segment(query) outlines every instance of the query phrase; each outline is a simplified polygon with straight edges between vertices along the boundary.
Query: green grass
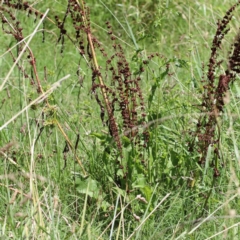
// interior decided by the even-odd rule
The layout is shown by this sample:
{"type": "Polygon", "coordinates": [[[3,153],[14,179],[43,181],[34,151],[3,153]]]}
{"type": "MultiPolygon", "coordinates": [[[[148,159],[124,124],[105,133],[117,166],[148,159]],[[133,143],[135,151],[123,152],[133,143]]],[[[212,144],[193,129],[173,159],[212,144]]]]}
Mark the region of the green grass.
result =
{"type": "MultiPolygon", "coordinates": [[[[212,40],[216,31],[217,22],[236,1],[158,1],[124,1],[121,5],[115,0],[86,2],[91,11],[92,32],[96,36],[110,56],[114,51],[109,45],[109,38],[105,22],[110,21],[114,33],[119,39],[133,72],[137,71],[142,59],[146,59],[149,54],[158,52],[163,58],[154,58],[145,68],[141,83],[146,109],[150,135],[148,147],[143,150],[134,147],[127,137],[123,139],[123,165],[129,167],[131,184],[131,192],[121,187],[123,171],[118,169],[117,174],[120,180],[115,176],[117,153],[116,146],[108,133],[108,127],[103,125],[100,118],[100,109],[91,92],[92,72],[71,41],[65,38],[64,50],[61,54],[61,43],[56,43],[59,36],[59,29],[50,21],[45,21],[45,42],[41,31],[36,33],[29,45],[36,59],[37,72],[43,88],[45,92],[51,89],[53,84],[70,74],[48,97],[49,106],[44,102],[33,104],[2,129],[1,127],[31,102],[40,96],[36,89],[17,67],[11,72],[0,94],[0,105],[1,111],[0,130],[0,233],[1,239],[174,239],[239,239],[239,139],[239,103],[240,90],[237,78],[230,90],[230,101],[226,106],[221,118],[221,133],[220,149],[222,156],[219,167],[220,175],[213,184],[212,171],[211,166],[198,166],[198,152],[189,152],[188,143],[191,139],[189,132],[195,130],[200,111],[197,106],[201,103],[203,88],[201,78],[206,73],[212,40]],[[66,147],[66,136],[74,146],[72,150],[66,147]],[[203,209],[205,199],[211,190],[207,206],[203,209]],[[192,177],[195,171],[202,175],[197,178],[192,177]],[[136,50],[142,50],[137,59],[136,50]],[[79,161],[87,172],[86,177],[79,161]],[[165,70],[169,62],[169,73],[165,70]],[[79,68],[80,76],[76,75],[79,68]]],[[[6,51],[13,46],[12,52],[16,59],[19,52],[15,39],[0,29],[0,41],[1,85],[13,65],[11,54],[6,51]]],[[[54,21],[55,14],[63,18],[68,1],[42,1],[35,4],[34,8],[43,13],[49,9],[48,17],[54,21]]],[[[27,17],[25,12],[14,10],[13,12],[20,22],[25,37],[33,32],[40,20],[33,16],[27,17]]],[[[238,30],[238,9],[230,25],[231,29],[229,36],[225,39],[220,58],[226,59],[228,47],[238,30]]],[[[24,53],[19,62],[19,67],[26,70],[29,76],[34,75],[28,57],[28,53],[24,53]]],[[[67,31],[70,36],[74,36],[74,30],[71,25],[71,21],[67,20],[67,31]]],[[[97,51],[98,62],[104,68],[106,59],[97,51]]],[[[116,118],[122,128],[120,110],[116,118]]]]}

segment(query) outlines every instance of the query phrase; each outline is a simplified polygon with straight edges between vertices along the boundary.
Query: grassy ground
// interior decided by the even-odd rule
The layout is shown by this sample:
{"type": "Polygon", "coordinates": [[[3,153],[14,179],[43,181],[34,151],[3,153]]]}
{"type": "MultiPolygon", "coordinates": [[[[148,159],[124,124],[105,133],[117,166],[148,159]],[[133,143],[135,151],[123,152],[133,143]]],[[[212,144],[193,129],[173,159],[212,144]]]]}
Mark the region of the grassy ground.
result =
{"type": "MultiPolygon", "coordinates": [[[[6,32],[10,25],[1,30],[0,39],[1,45],[0,60],[1,66],[0,107],[2,113],[0,119],[0,214],[0,239],[239,239],[239,126],[239,102],[240,90],[237,78],[229,91],[229,101],[220,119],[220,147],[221,157],[218,163],[219,177],[214,179],[211,164],[211,148],[204,165],[197,164],[199,153],[189,151],[188,142],[192,140],[190,132],[195,130],[200,111],[198,106],[202,103],[203,84],[200,79],[206,75],[212,40],[217,28],[217,22],[236,1],[213,0],[209,1],[124,1],[120,4],[116,1],[108,1],[86,1],[90,11],[92,31],[109,55],[114,54],[105,22],[109,21],[115,34],[122,46],[125,57],[129,61],[132,73],[137,72],[142,62],[151,54],[158,52],[161,56],[152,59],[141,76],[140,84],[145,102],[146,120],[149,125],[149,142],[147,147],[143,149],[133,144],[124,134],[120,111],[116,108],[116,119],[119,125],[123,147],[123,167],[127,166],[129,173],[128,182],[124,180],[124,171],[115,167],[119,157],[116,145],[108,133],[108,127],[103,125],[100,116],[101,111],[91,90],[92,82],[92,73],[91,68],[70,40],[65,36],[63,52],[61,42],[57,43],[59,32],[54,19],[57,14],[62,20],[67,6],[67,1],[32,1],[32,7],[42,13],[49,9],[44,26],[41,24],[29,45],[36,60],[36,71],[30,63],[31,57],[28,50],[20,58],[18,65],[11,69],[17,57],[26,43],[17,46],[14,37],[6,32]],[[31,77],[36,81],[36,72],[38,76],[44,93],[38,92],[36,84],[31,83],[31,77]],[[69,75],[59,87],[53,89],[53,84],[69,75]],[[52,90],[48,97],[48,103],[40,99],[52,90]],[[39,101],[32,103],[37,97],[39,101]]],[[[16,9],[10,9],[23,29],[24,38],[32,33],[41,19],[32,14],[28,17],[26,12],[16,9]]],[[[229,46],[238,30],[239,7],[230,25],[231,29],[223,44],[219,58],[226,60],[229,46]]],[[[71,20],[66,19],[67,33],[73,37],[75,33],[71,20]]],[[[98,62],[105,72],[106,58],[97,51],[98,62]]],[[[3,15],[11,22],[11,18],[5,10],[1,9],[3,15]]],[[[218,71],[220,75],[226,65],[224,61],[218,71]]],[[[106,69],[105,79],[111,79],[110,74],[106,69]]]]}

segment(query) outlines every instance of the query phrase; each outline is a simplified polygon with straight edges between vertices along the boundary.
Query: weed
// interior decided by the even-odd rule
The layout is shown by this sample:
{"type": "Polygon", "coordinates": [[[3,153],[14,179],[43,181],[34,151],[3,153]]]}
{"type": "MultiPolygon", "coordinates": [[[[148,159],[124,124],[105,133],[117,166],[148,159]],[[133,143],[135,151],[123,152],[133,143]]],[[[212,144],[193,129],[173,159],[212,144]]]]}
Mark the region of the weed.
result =
{"type": "MultiPolygon", "coordinates": [[[[198,164],[206,166],[206,160],[213,169],[213,177],[212,186],[213,188],[215,182],[215,178],[219,177],[220,174],[219,169],[219,161],[222,157],[220,148],[221,134],[221,123],[220,119],[224,110],[225,103],[229,102],[229,93],[230,85],[236,80],[236,76],[239,72],[239,35],[237,35],[230,49],[228,58],[227,59],[227,69],[225,69],[223,74],[219,74],[217,70],[221,65],[223,61],[218,59],[219,53],[218,53],[221,49],[223,40],[230,29],[228,25],[232,18],[234,10],[240,3],[239,1],[229,9],[221,21],[219,19],[217,26],[217,30],[213,39],[211,50],[211,53],[208,65],[207,80],[203,80],[204,84],[204,90],[201,107],[201,115],[198,121],[196,132],[193,133],[194,139],[190,147],[190,151],[192,151],[195,145],[199,154],[198,164]]],[[[204,206],[205,209],[212,190],[211,188],[210,192],[207,196],[204,206]]],[[[224,165],[223,161],[221,165],[224,165]]]]}
{"type": "MultiPolygon", "coordinates": [[[[211,207],[211,202],[221,203],[214,213],[227,204],[220,192],[227,189],[225,176],[220,176],[221,166],[227,166],[223,159],[221,144],[223,133],[222,122],[231,89],[231,84],[235,82],[239,73],[240,36],[237,34],[228,54],[226,65],[219,57],[235,10],[240,2],[232,6],[218,24],[212,44],[206,77],[202,77],[203,91],[196,128],[189,137],[194,139],[187,146],[186,136],[195,119],[188,122],[189,111],[193,111],[192,98],[201,91],[200,86],[193,74],[186,77],[185,72],[194,69],[189,61],[178,56],[167,57],[159,53],[147,54],[143,47],[144,43],[153,44],[158,36],[162,36],[161,42],[166,45],[167,36],[152,31],[157,28],[163,31],[169,30],[169,18],[174,18],[175,26],[179,25],[179,33],[187,18],[184,11],[184,4],[180,1],[172,3],[168,1],[158,4],[140,0],[135,7],[132,1],[128,3],[129,9],[124,9],[123,5],[116,5],[126,13],[120,20],[109,7],[113,2],[97,4],[95,9],[83,1],[67,0],[65,6],[56,1],[56,8],[52,11],[42,9],[40,5],[27,2],[8,0],[0,4],[0,17],[3,36],[7,36],[10,40],[4,39],[3,72],[10,68],[0,87],[2,102],[1,109],[2,113],[0,132],[2,167],[0,179],[4,181],[0,185],[6,209],[1,204],[0,228],[2,235],[17,236],[34,239],[37,235],[41,238],[90,238],[98,239],[102,237],[130,239],[135,235],[137,240],[144,236],[174,238],[191,234],[202,224],[211,218],[199,218],[199,211],[202,217],[211,207]],[[119,32],[115,23],[108,18],[102,26],[105,31],[98,32],[92,25],[97,26],[93,13],[103,5],[122,28],[119,32]],[[133,45],[130,51],[125,50],[127,45],[120,36],[125,33],[133,45]],[[142,19],[155,9],[158,7],[152,20],[142,19]],[[142,26],[149,25],[148,29],[142,29],[132,24],[135,20],[142,26]],[[144,7],[144,11],[138,15],[139,9],[144,7]],[[222,182],[217,185],[217,176],[222,182]],[[15,218],[21,218],[16,225],[15,218]]],[[[188,39],[188,44],[198,40],[190,36],[190,25],[196,23],[189,20],[189,36],[181,36],[181,39],[188,39]]],[[[170,45],[165,52],[172,53],[181,47],[170,45]]],[[[175,36],[171,28],[170,44],[175,36]]],[[[234,200],[239,193],[228,199],[234,200]]]]}

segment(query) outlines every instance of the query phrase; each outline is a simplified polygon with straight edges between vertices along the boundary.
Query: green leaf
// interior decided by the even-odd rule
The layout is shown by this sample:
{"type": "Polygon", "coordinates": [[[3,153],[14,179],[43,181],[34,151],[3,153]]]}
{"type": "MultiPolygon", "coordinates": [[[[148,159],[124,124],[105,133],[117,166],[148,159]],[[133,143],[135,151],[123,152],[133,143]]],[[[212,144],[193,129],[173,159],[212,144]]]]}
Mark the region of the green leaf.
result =
{"type": "Polygon", "coordinates": [[[173,166],[176,167],[179,163],[180,158],[179,154],[172,149],[173,150],[170,150],[171,161],[173,166]]]}
{"type": "Polygon", "coordinates": [[[147,185],[146,182],[145,176],[143,174],[139,174],[136,176],[136,180],[137,181],[133,182],[132,187],[135,188],[143,188],[147,185]]]}
{"type": "Polygon", "coordinates": [[[128,137],[124,136],[120,139],[122,139],[122,143],[124,147],[128,147],[131,143],[131,141],[128,137]]]}
{"type": "Polygon", "coordinates": [[[90,136],[95,137],[101,140],[105,140],[106,139],[106,135],[101,133],[94,133],[94,132],[89,135],[90,136]]]}
{"type": "Polygon", "coordinates": [[[78,179],[76,181],[76,188],[78,192],[82,194],[86,194],[91,197],[96,198],[98,197],[99,191],[98,183],[97,181],[92,179],[90,177],[84,180],[78,179]]]}
{"type": "Polygon", "coordinates": [[[115,193],[118,194],[119,194],[124,197],[126,196],[126,191],[121,189],[117,187],[114,187],[112,188],[115,193]]]}

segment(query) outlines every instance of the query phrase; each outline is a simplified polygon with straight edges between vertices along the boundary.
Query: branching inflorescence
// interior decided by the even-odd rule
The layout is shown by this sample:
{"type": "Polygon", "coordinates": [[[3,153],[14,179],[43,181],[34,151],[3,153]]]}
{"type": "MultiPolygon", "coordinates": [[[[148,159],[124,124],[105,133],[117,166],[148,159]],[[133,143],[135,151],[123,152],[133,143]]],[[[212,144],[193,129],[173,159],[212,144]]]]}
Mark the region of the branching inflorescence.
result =
{"type": "Polygon", "coordinates": [[[237,73],[240,73],[239,65],[240,63],[240,39],[239,34],[236,38],[229,53],[228,62],[228,66],[224,73],[218,76],[216,71],[222,62],[218,60],[218,53],[221,48],[222,42],[229,30],[228,25],[233,16],[233,12],[240,3],[240,1],[229,9],[222,20],[217,23],[217,30],[212,43],[211,53],[208,65],[207,80],[203,80],[205,83],[202,104],[202,114],[198,121],[197,128],[194,136],[195,140],[190,147],[191,151],[195,145],[200,155],[199,162],[201,164],[205,163],[210,146],[213,148],[214,155],[212,164],[214,169],[214,175],[215,177],[219,176],[218,163],[217,159],[222,158],[219,150],[220,138],[220,128],[219,117],[223,111],[225,100],[230,84],[234,82],[237,73]]]}
{"type": "MultiPolygon", "coordinates": [[[[140,85],[141,78],[140,75],[144,70],[142,66],[140,68],[138,74],[134,75],[132,73],[128,62],[126,59],[122,46],[117,42],[111,26],[109,22],[106,22],[106,26],[108,30],[108,34],[111,41],[112,50],[113,53],[110,57],[104,48],[92,33],[89,16],[89,10],[83,1],[79,5],[78,1],[70,0],[63,20],[59,20],[58,16],[55,17],[58,26],[60,30],[60,39],[64,44],[64,36],[67,32],[64,27],[64,25],[68,15],[70,16],[75,30],[75,43],[81,56],[86,59],[92,72],[92,86],[91,91],[94,95],[99,106],[101,112],[100,116],[103,123],[108,125],[110,133],[114,139],[121,153],[122,146],[119,128],[115,114],[116,108],[120,108],[122,123],[122,133],[131,139],[135,138],[138,133],[138,116],[144,119],[146,117],[145,112],[143,97],[140,85]],[[100,53],[105,61],[105,65],[100,67],[97,58],[97,53],[100,53]],[[105,120],[105,112],[107,112],[107,120],[105,120]]],[[[147,131],[144,135],[147,141],[147,131]]]]}
{"type": "MultiPolygon", "coordinates": [[[[5,33],[10,35],[14,37],[18,44],[17,47],[18,49],[17,54],[23,50],[25,43],[26,45],[27,60],[31,68],[30,75],[25,68],[18,63],[16,65],[25,78],[30,80],[31,85],[36,86],[37,94],[44,94],[44,91],[42,87],[41,81],[38,75],[36,59],[30,47],[26,43],[24,39],[23,32],[22,34],[23,28],[21,27],[21,23],[14,15],[12,10],[17,10],[21,11],[26,12],[28,17],[35,15],[35,22],[38,17],[43,18],[44,14],[41,13],[37,10],[31,7],[31,5],[27,2],[21,3],[20,1],[6,0],[8,1],[3,1],[3,5],[0,6],[0,17],[2,24],[2,28],[5,33]]],[[[71,150],[75,150],[74,149],[73,145],[64,131],[61,125],[55,117],[51,122],[51,124],[56,125],[63,136],[64,136],[66,143],[71,150]]],[[[40,128],[40,132],[37,138],[38,139],[46,123],[44,119],[46,117],[45,112],[52,112],[52,107],[49,103],[47,98],[45,101],[47,111],[43,110],[42,113],[43,122],[43,127],[40,128]]],[[[81,161],[75,153],[75,159],[79,164],[82,170],[84,175],[88,175],[87,174],[83,166],[81,161]]],[[[10,49],[8,49],[11,55],[14,62],[16,61],[16,58],[10,49]]],[[[47,18],[50,22],[55,23],[51,19],[47,18]]],[[[43,43],[45,38],[44,35],[44,30],[43,33],[43,43]]],[[[38,127],[40,121],[36,120],[38,127]]],[[[44,72],[46,72],[46,67],[44,67],[44,72]]],[[[61,31],[61,34],[66,33],[61,31]]],[[[28,100],[31,101],[31,99],[28,100]]]]}
{"type": "MultiPolygon", "coordinates": [[[[106,22],[107,34],[110,41],[110,48],[106,51],[103,46],[93,34],[90,22],[90,11],[84,1],[69,0],[63,17],[56,15],[54,21],[49,18],[45,20],[55,24],[60,31],[57,42],[61,44],[61,53],[63,53],[66,40],[70,40],[78,51],[81,59],[85,61],[92,74],[92,81],[91,92],[100,108],[100,117],[103,124],[108,126],[109,132],[116,144],[120,158],[122,158],[122,139],[121,135],[128,137],[134,144],[140,148],[144,148],[147,144],[149,136],[145,121],[145,106],[143,96],[140,85],[141,81],[141,75],[144,71],[143,65],[146,64],[143,60],[138,69],[133,73],[127,60],[123,48],[114,35],[113,30],[109,22],[106,22]],[[139,129],[142,126],[144,129],[141,136],[139,129]],[[99,63],[99,58],[101,58],[101,66],[99,63]]],[[[33,16],[42,18],[43,14],[36,10],[27,2],[22,3],[19,1],[9,0],[4,2],[0,7],[1,15],[0,15],[4,32],[13,36],[17,42],[21,42],[19,45],[19,51],[25,43],[22,32],[21,23],[14,17],[13,10],[19,10],[27,13],[27,16],[33,16]]],[[[28,61],[33,70],[34,75],[29,75],[27,71],[21,66],[17,65],[20,71],[24,74],[25,78],[29,78],[32,85],[35,85],[38,93],[43,92],[40,80],[37,75],[36,60],[30,48],[28,48],[28,61]]],[[[64,132],[67,143],[71,148],[72,145],[64,132]]],[[[13,62],[17,58],[12,54],[13,62]]]]}

